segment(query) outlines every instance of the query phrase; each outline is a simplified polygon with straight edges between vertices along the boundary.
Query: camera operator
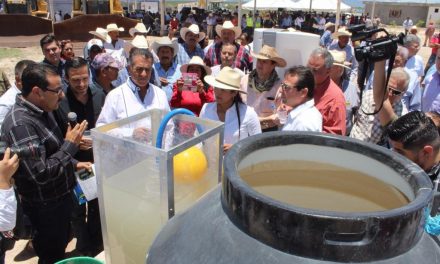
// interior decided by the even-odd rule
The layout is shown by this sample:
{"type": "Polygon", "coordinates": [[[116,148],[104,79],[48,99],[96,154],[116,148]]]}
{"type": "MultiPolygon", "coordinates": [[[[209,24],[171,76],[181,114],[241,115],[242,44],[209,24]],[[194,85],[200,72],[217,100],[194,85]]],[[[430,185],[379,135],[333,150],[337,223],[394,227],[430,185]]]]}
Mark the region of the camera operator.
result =
{"type": "MultiPolygon", "coordinates": [[[[8,147],[5,152],[2,160],[0,160],[0,232],[10,231],[14,229],[16,223],[17,211],[17,202],[14,190],[11,182],[11,178],[18,168],[19,162],[18,157],[15,153],[11,159],[11,152],[8,147]]],[[[7,239],[1,234],[0,241],[0,263],[4,263],[5,252],[8,248],[8,243],[3,239],[7,239]]]]}
{"type": "Polygon", "coordinates": [[[40,263],[53,263],[64,258],[65,249],[69,239],[69,226],[73,203],[73,197],[71,192],[75,184],[74,170],[84,167],[84,163],[78,162],[72,158],[76,153],[84,131],[87,126],[87,120],[73,127],[69,125],[64,139],[51,111],[57,110],[61,100],[64,96],[61,80],[56,68],[48,64],[36,64],[27,66],[22,75],[22,94],[16,98],[16,102],[6,117],[1,130],[2,140],[11,146],[27,146],[36,141],[39,145],[38,153],[31,157],[21,157],[20,162],[20,167],[14,175],[15,184],[22,201],[24,213],[29,216],[32,225],[36,232],[33,239],[34,248],[40,263]]]}

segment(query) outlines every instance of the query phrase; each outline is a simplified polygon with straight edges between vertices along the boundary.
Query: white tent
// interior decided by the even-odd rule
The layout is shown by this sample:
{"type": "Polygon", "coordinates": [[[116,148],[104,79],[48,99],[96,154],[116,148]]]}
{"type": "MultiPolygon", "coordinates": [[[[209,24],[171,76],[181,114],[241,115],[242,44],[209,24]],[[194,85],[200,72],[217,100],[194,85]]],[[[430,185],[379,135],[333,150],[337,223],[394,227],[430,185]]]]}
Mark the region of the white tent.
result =
{"type": "MultiPolygon", "coordinates": [[[[312,1],[312,6],[311,10],[319,12],[322,11],[332,12],[336,12],[337,8],[337,0],[300,0],[294,4],[296,4],[296,6],[292,9],[298,9],[306,11],[310,11],[310,1],[312,1]]],[[[352,8],[351,7],[341,2],[340,5],[340,10],[343,11],[348,11],[352,8]]]]}
{"type": "MultiPolygon", "coordinates": [[[[254,9],[254,2],[257,1],[256,6],[256,10],[277,10],[278,8],[282,8],[292,10],[300,10],[309,11],[310,7],[310,1],[312,1],[312,11],[321,12],[319,11],[335,12],[337,9],[337,0],[252,0],[242,5],[243,10],[244,9],[250,10],[254,9]]],[[[341,11],[350,11],[351,7],[341,2],[341,8],[340,6],[341,11]]]]}
{"type": "Polygon", "coordinates": [[[279,8],[292,9],[296,9],[295,6],[299,1],[298,0],[252,0],[242,5],[242,9],[252,10],[254,9],[255,1],[256,1],[256,6],[255,6],[257,10],[276,10],[279,8]]]}

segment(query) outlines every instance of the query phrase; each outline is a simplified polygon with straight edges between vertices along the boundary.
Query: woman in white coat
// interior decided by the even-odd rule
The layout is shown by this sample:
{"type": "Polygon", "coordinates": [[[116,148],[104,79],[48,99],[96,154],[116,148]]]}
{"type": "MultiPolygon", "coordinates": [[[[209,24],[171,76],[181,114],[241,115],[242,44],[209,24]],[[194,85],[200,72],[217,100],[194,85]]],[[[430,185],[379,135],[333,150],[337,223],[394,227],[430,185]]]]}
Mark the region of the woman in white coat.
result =
{"type": "Polygon", "coordinates": [[[240,89],[241,75],[233,69],[229,67],[224,67],[216,77],[209,75],[204,78],[207,83],[214,87],[214,91],[216,102],[208,103],[204,104],[200,113],[200,117],[223,122],[225,123],[224,140],[224,152],[226,152],[232,145],[240,140],[249,136],[261,133],[260,123],[257,115],[253,108],[244,104],[239,93],[246,93],[240,89]]]}

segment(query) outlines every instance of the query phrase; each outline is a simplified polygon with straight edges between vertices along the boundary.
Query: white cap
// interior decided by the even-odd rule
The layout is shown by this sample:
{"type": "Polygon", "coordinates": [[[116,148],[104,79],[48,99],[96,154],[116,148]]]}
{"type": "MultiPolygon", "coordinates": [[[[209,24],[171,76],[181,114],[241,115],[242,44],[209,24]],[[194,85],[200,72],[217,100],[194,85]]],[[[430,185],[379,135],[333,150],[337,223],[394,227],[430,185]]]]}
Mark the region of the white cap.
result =
{"type": "Polygon", "coordinates": [[[103,47],[103,42],[99,39],[94,38],[94,39],[89,40],[87,44],[87,49],[90,50],[92,46],[96,45],[102,49],[103,47]]]}

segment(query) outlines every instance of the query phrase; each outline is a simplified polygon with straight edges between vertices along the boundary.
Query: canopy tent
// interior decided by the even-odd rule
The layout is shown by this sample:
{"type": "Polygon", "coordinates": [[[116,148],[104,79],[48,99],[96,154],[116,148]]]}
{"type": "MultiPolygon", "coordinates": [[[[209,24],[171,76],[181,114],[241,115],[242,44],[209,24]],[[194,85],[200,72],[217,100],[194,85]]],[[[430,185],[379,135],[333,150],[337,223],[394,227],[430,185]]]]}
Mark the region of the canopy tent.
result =
{"type": "MultiPolygon", "coordinates": [[[[256,6],[256,10],[275,10],[281,8],[292,10],[299,10],[310,11],[310,1],[312,1],[312,11],[316,11],[321,12],[321,11],[332,12],[336,12],[337,8],[337,0],[272,0],[274,1],[266,0],[253,0],[242,5],[242,9],[254,9],[254,2],[257,1],[256,6]]],[[[341,11],[350,11],[351,7],[341,2],[341,6],[340,7],[341,11]]]]}
{"type": "MultiPolygon", "coordinates": [[[[311,10],[319,12],[323,11],[328,12],[336,12],[337,8],[338,1],[336,0],[300,0],[296,3],[297,5],[298,6],[294,9],[301,9],[299,10],[309,11],[310,9],[310,2],[312,2],[311,10]]],[[[343,11],[348,11],[352,8],[350,6],[341,2],[340,5],[340,10],[343,11]]]]}
{"type": "Polygon", "coordinates": [[[278,8],[291,9],[297,9],[293,6],[295,6],[298,1],[299,0],[297,0],[252,0],[242,5],[242,9],[252,10],[254,9],[254,5],[255,5],[255,6],[257,10],[277,10],[278,8]],[[255,1],[256,1],[256,6],[255,3],[255,1]]]}

